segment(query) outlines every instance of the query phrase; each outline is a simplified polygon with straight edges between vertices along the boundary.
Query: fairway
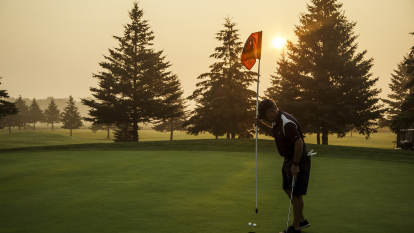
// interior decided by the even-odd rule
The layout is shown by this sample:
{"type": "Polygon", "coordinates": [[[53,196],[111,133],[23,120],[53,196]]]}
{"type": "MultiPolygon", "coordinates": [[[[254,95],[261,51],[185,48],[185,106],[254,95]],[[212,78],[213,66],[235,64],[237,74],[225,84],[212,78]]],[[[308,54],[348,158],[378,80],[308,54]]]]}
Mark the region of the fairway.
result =
{"type": "MultiPolygon", "coordinates": [[[[259,213],[255,214],[255,160],[253,140],[203,140],[190,140],[173,142],[144,142],[136,144],[99,144],[107,146],[104,150],[82,146],[69,148],[57,147],[0,152],[0,232],[250,232],[278,232],[285,229],[289,202],[281,187],[281,157],[277,154],[273,143],[262,140],[259,158],[259,213]],[[259,225],[255,228],[247,226],[248,221],[259,225]]],[[[318,156],[312,157],[312,169],[308,194],[305,198],[305,215],[312,225],[302,232],[409,232],[410,226],[406,223],[412,221],[414,201],[409,196],[414,190],[407,180],[413,176],[414,161],[409,152],[402,152],[402,160],[395,154],[387,160],[386,150],[349,148],[330,146],[321,147],[308,145],[318,150],[318,156]],[[370,151],[379,155],[378,160],[367,157],[370,151]],[[354,154],[361,154],[360,158],[354,154]]]]}

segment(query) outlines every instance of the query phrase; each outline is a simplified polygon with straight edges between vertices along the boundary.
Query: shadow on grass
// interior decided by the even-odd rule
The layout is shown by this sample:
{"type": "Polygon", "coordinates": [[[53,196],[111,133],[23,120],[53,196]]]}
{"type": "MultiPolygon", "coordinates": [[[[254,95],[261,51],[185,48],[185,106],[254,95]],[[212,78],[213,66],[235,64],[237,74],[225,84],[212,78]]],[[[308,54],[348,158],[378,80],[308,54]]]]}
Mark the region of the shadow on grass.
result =
{"type": "MultiPolygon", "coordinates": [[[[155,141],[116,143],[89,143],[60,145],[38,146],[4,149],[0,153],[1,154],[13,152],[46,151],[58,151],[62,150],[69,151],[71,150],[76,151],[141,151],[214,151],[237,152],[251,152],[253,156],[255,153],[255,140],[247,139],[202,139],[198,140],[155,141]]],[[[414,152],[410,151],[370,148],[311,144],[307,144],[308,151],[312,149],[318,153],[313,157],[327,157],[332,158],[355,159],[383,161],[397,162],[414,164],[414,152]]],[[[259,144],[258,153],[272,154],[279,157],[274,141],[270,140],[259,140],[259,144]]]]}

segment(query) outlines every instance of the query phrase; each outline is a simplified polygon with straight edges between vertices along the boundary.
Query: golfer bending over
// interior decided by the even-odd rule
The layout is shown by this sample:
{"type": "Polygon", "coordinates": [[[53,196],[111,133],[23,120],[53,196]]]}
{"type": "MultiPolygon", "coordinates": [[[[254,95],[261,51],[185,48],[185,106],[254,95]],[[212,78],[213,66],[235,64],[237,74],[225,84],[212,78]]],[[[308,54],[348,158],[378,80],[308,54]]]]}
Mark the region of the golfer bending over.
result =
{"type": "MultiPolygon", "coordinates": [[[[282,169],[283,185],[284,190],[290,199],[291,195],[292,175],[295,179],[295,185],[293,192],[292,202],[293,206],[294,218],[293,225],[288,227],[287,233],[294,233],[301,232],[301,230],[310,226],[309,222],[305,218],[303,214],[304,202],[303,195],[306,195],[310,172],[311,160],[305,145],[301,128],[297,120],[289,114],[278,109],[275,103],[268,99],[264,99],[258,106],[258,115],[254,123],[264,130],[270,135],[275,138],[276,146],[280,155],[284,158],[282,169]],[[268,126],[260,120],[264,119],[269,122],[272,122],[272,127],[268,126]]],[[[286,233],[285,229],[282,233],[286,233]]]]}

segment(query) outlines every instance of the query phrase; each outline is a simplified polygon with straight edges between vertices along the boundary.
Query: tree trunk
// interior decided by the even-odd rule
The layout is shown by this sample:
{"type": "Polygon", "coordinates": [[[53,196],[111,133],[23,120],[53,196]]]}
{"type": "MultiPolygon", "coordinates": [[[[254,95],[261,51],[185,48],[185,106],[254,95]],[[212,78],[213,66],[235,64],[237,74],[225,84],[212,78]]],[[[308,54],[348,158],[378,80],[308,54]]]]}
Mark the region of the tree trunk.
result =
{"type": "Polygon", "coordinates": [[[352,136],[352,129],[351,131],[351,138],[352,136]]]}
{"type": "Polygon", "coordinates": [[[33,125],[33,130],[35,130],[35,122],[33,125]]]}
{"type": "Polygon", "coordinates": [[[133,140],[134,142],[138,142],[138,123],[135,121],[133,125],[133,140]]]}
{"type": "Polygon", "coordinates": [[[324,145],[328,145],[328,129],[324,127],[322,129],[322,144],[324,145]]]}
{"type": "Polygon", "coordinates": [[[52,132],[54,130],[53,123],[52,121],[52,132]]]}
{"type": "Polygon", "coordinates": [[[70,135],[72,138],[72,129],[70,129],[70,135]]]}
{"type": "Polygon", "coordinates": [[[235,133],[231,133],[231,138],[234,139],[235,139],[236,134],[235,133]]]}
{"type": "Polygon", "coordinates": [[[320,134],[318,131],[317,136],[317,144],[320,145],[320,134]]]}
{"type": "Polygon", "coordinates": [[[7,127],[9,128],[9,133],[11,133],[11,126],[7,127]]]}
{"type": "Polygon", "coordinates": [[[110,139],[110,127],[111,126],[107,125],[107,139],[110,139]]]}
{"type": "Polygon", "coordinates": [[[229,138],[230,140],[230,133],[227,132],[226,135],[228,140],[229,138]]]}
{"type": "Polygon", "coordinates": [[[21,130],[21,125],[19,123],[18,128],[19,126],[19,130],[21,130]]]}
{"type": "Polygon", "coordinates": [[[215,139],[218,139],[218,136],[216,134],[215,139]]]}

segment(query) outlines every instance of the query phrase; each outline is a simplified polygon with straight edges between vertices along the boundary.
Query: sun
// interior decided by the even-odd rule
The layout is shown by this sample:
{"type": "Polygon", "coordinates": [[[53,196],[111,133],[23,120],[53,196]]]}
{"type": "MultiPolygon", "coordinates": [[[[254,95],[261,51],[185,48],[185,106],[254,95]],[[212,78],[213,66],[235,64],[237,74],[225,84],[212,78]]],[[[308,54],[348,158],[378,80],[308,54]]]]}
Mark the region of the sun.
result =
{"type": "Polygon", "coordinates": [[[272,42],[272,46],[278,49],[282,48],[285,44],[286,43],[286,39],[282,37],[277,36],[279,37],[274,38],[272,42]]]}

